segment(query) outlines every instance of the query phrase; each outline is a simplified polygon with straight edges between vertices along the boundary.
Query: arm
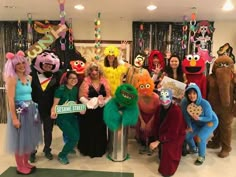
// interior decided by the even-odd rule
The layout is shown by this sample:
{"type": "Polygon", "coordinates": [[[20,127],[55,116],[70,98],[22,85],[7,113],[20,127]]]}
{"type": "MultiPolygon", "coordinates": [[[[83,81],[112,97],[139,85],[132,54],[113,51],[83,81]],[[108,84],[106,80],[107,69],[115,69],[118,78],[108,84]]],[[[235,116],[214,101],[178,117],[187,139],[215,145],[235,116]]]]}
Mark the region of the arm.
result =
{"type": "Polygon", "coordinates": [[[53,105],[51,109],[51,119],[56,119],[57,117],[57,115],[55,111],[56,105],[58,105],[58,104],[60,100],[60,98],[58,98],[54,97],[53,105]]]}
{"type": "Polygon", "coordinates": [[[187,124],[188,128],[192,128],[191,122],[191,118],[188,113],[187,110],[187,102],[186,98],[183,98],[180,104],[181,106],[182,112],[185,120],[187,124]]]}
{"type": "Polygon", "coordinates": [[[10,78],[7,78],[6,86],[7,92],[7,97],[9,105],[9,107],[11,115],[13,125],[15,128],[19,128],[20,126],[20,121],[18,119],[16,114],[15,99],[16,82],[16,78],[8,77],[10,78]]]}
{"type": "Polygon", "coordinates": [[[213,116],[211,115],[213,115],[213,111],[211,107],[211,106],[208,101],[204,100],[202,101],[204,101],[202,105],[203,109],[203,114],[201,114],[198,118],[199,121],[203,122],[207,122],[211,121],[213,116]]]}

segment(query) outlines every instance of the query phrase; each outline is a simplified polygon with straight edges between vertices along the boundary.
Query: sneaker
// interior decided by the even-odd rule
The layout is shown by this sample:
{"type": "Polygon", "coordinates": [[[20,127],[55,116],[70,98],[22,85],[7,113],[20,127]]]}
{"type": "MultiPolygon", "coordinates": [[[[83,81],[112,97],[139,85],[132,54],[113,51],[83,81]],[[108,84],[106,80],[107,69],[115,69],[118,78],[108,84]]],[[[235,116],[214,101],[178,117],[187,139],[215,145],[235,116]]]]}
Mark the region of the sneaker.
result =
{"type": "Polygon", "coordinates": [[[69,153],[70,154],[76,154],[76,150],[72,149],[69,153]]]}
{"type": "Polygon", "coordinates": [[[147,148],[144,146],[142,146],[139,150],[139,154],[145,154],[147,152],[147,148]]]}
{"type": "Polygon", "coordinates": [[[189,154],[193,154],[198,153],[198,148],[196,147],[192,148],[189,149],[189,154]]]}
{"type": "Polygon", "coordinates": [[[53,158],[53,154],[52,156],[51,152],[45,152],[45,156],[48,160],[52,160],[53,158]]]}
{"type": "Polygon", "coordinates": [[[200,166],[198,165],[202,165],[205,159],[205,157],[203,157],[199,156],[194,163],[194,164],[200,166]]]}
{"type": "Polygon", "coordinates": [[[33,163],[36,161],[36,155],[37,151],[35,149],[35,152],[31,153],[30,156],[29,160],[32,164],[33,163]]]}
{"type": "Polygon", "coordinates": [[[58,155],[58,161],[62,164],[64,165],[69,164],[69,161],[67,157],[59,157],[58,155]]]}
{"type": "Polygon", "coordinates": [[[152,150],[148,148],[147,153],[148,156],[150,156],[154,153],[153,152],[152,150]]]}

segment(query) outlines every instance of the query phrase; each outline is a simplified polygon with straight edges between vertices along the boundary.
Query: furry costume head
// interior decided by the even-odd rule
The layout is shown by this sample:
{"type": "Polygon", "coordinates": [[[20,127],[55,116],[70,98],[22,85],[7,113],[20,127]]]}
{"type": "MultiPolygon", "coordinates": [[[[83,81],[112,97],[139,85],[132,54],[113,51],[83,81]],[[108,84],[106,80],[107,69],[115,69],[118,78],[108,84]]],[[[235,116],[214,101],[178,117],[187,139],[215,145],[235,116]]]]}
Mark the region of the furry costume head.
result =
{"type": "Polygon", "coordinates": [[[146,57],[142,54],[141,53],[137,54],[137,55],[134,60],[134,66],[138,68],[142,68],[144,64],[145,58],[146,57]]]}
{"type": "Polygon", "coordinates": [[[136,87],[138,91],[139,95],[149,96],[153,96],[152,95],[154,88],[154,83],[152,79],[149,75],[142,75],[144,76],[140,77],[139,81],[137,82],[136,87]]]}
{"type": "Polygon", "coordinates": [[[194,55],[188,54],[190,55],[187,55],[185,59],[182,62],[182,69],[185,74],[202,74],[204,72],[205,68],[205,62],[203,58],[198,55],[194,55]]]}
{"type": "Polygon", "coordinates": [[[137,91],[132,85],[128,84],[124,84],[120,85],[116,90],[115,95],[115,100],[119,105],[123,106],[127,107],[125,106],[130,106],[136,104],[138,100],[138,96],[137,91]]]}
{"type": "Polygon", "coordinates": [[[71,54],[69,54],[70,63],[71,69],[77,73],[78,74],[83,74],[85,71],[85,67],[86,61],[84,57],[82,57],[80,53],[74,52],[71,54]]]}
{"type": "Polygon", "coordinates": [[[172,103],[173,93],[172,95],[172,90],[170,89],[161,89],[160,94],[160,103],[164,106],[168,106],[172,103]]]}
{"type": "Polygon", "coordinates": [[[233,75],[234,67],[234,62],[231,57],[227,56],[228,55],[224,55],[219,57],[215,60],[212,71],[213,74],[216,74],[217,70],[220,69],[229,68],[231,69],[233,75]]]}
{"type": "Polygon", "coordinates": [[[42,67],[43,64],[49,64],[53,66],[51,72],[52,73],[54,73],[58,71],[60,66],[60,60],[56,54],[55,56],[55,53],[51,51],[45,51],[43,52],[37,56],[34,62],[34,67],[39,73],[43,73],[45,72],[42,67]]]}
{"type": "Polygon", "coordinates": [[[116,47],[112,45],[107,47],[106,47],[104,51],[105,56],[111,55],[115,55],[113,56],[118,57],[120,53],[119,49],[116,47]]]}

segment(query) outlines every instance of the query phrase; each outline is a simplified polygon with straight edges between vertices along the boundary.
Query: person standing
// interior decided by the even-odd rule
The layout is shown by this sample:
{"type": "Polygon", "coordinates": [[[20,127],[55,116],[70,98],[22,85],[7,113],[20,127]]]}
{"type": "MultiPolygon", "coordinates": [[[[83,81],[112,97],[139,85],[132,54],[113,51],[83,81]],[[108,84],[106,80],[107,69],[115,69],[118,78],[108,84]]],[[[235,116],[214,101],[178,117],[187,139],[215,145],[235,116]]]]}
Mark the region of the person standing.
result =
{"type": "Polygon", "coordinates": [[[38,112],[37,106],[32,100],[31,94],[32,90],[31,85],[32,77],[29,75],[30,71],[30,67],[28,62],[24,55],[24,51],[19,51],[15,54],[11,53],[6,54],[7,61],[4,68],[4,78],[6,83],[7,97],[9,105],[9,111],[7,125],[7,149],[10,153],[14,153],[17,166],[16,172],[19,174],[27,175],[33,172],[36,168],[36,167],[28,163],[29,158],[30,154],[39,144],[42,140],[42,132],[41,123],[38,112]]]}
{"type": "Polygon", "coordinates": [[[108,101],[111,97],[110,90],[107,80],[103,77],[103,73],[100,66],[97,63],[93,62],[87,66],[85,74],[86,76],[83,82],[80,87],[79,92],[79,98],[80,102],[86,105],[87,109],[84,115],[80,115],[79,123],[80,127],[80,140],[78,144],[78,148],[81,154],[86,156],[90,156],[91,158],[96,157],[102,157],[105,153],[107,149],[107,128],[103,119],[103,110],[104,106],[108,101]]]}
{"type": "MultiPolygon", "coordinates": [[[[59,85],[59,84],[61,73],[59,70],[60,65],[60,61],[58,57],[51,51],[46,51],[45,49],[45,51],[38,55],[32,62],[32,73],[31,71],[32,81],[31,85],[32,87],[32,98],[34,102],[38,103],[39,111],[40,116],[43,123],[44,141],[44,145],[43,152],[45,153],[45,157],[50,160],[52,160],[53,156],[51,152],[52,134],[53,129],[54,121],[50,116],[51,112],[51,108],[53,104],[54,93],[57,87],[58,89],[59,85]]],[[[30,160],[31,162],[35,162],[36,156],[36,151],[37,153],[36,149],[35,152],[31,154],[30,160]]]]}

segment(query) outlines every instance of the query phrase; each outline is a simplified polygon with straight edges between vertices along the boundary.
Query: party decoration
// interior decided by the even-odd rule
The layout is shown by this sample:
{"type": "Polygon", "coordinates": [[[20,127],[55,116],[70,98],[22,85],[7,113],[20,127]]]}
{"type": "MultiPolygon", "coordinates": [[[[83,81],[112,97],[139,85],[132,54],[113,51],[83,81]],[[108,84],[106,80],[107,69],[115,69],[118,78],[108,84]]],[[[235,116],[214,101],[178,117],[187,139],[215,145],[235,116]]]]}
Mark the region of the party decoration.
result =
{"type": "Polygon", "coordinates": [[[22,33],[21,22],[19,19],[17,24],[18,26],[17,34],[17,38],[14,40],[14,44],[15,50],[23,50],[27,48],[26,40],[25,39],[22,33]]]}
{"type": "Polygon", "coordinates": [[[100,27],[101,23],[100,18],[101,14],[99,11],[98,16],[98,18],[96,19],[94,23],[95,25],[95,59],[98,60],[100,59],[101,45],[101,29],[100,27]]]}
{"type": "Polygon", "coordinates": [[[51,31],[53,27],[54,28],[58,25],[53,25],[49,23],[50,22],[46,20],[45,23],[45,24],[38,21],[35,21],[34,24],[34,30],[37,32],[41,34],[45,34],[51,31]]]}
{"type": "Polygon", "coordinates": [[[209,53],[209,49],[208,51],[209,46],[212,47],[212,43],[211,37],[210,35],[214,32],[214,28],[212,27],[208,21],[203,21],[199,22],[196,29],[197,29],[197,34],[196,41],[194,42],[198,43],[198,55],[200,55],[205,61],[206,62],[211,63],[213,58],[209,53]]]}
{"type": "Polygon", "coordinates": [[[72,18],[69,18],[69,48],[71,51],[74,47],[73,38],[72,23],[72,18]]]}
{"type": "Polygon", "coordinates": [[[187,38],[188,40],[187,34],[188,28],[187,21],[187,17],[185,16],[184,15],[183,20],[182,35],[181,45],[183,50],[185,50],[187,46],[187,38]]]}
{"type": "Polygon", "coordinates": [[[28,19],[27,28],[27,37],[28,47],[32,44],[33,40],[32,25],[32,14],[30,13],[27,14],[28,19]]]}
{"type": "Polygon", "coordinates": [[[230,57],[234,62],[235,64],[235,57],[233,53],[233,49],[230,45],[229,43],[226,43],[222,46],[221,46],[217,52],[218,56],[221,56],[226,55],[230,57]]]}
{"type": "Polygon", "coordinates": [[[25,52],[30,59],[33,59],[38,56],[37,55],[41,53],[49,46],[58,38],[59,38],[60,33],[67,30],[67,29],[66,25],[60,25],[60,24],[54,28],[52,28],[50,32],[45,35],[44,37],[35,43],[25,52]]]}
{"type": "Polygon", "coordinates": [[[140,24],[139,33],[139,41],[138,39],[139,43],[139,51],[141,52],[143,47],[144,41],[143,35],[144,29],[144,25],[142,24],[144,23],[140,24]]]}
{"type": "MultiPolygon", "coordinates": [[[[65,16],[66,14],[64,8],[65,10],[64,4],[65,6],[65,0],[58,0],[60,11],[60,25],[65,25],[65,16]]],[[[61,50],[64,51],[65,51],[65,47],[66,41],[65,37],[66,33],[67,32],[63,31],[60,33],[61,39],[60,38],[61,50]]]]}

